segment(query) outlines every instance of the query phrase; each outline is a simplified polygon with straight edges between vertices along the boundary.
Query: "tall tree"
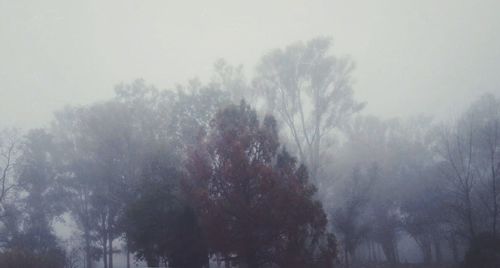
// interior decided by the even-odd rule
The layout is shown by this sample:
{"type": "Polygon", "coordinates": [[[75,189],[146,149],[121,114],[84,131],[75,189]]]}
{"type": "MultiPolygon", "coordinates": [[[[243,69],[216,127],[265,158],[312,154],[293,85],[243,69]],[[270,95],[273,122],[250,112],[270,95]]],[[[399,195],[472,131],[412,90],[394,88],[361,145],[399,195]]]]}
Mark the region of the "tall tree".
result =
{"type": "Polygon", "coordinates": [[[353,69],[353,63],[349,59],[336,57],[329,54],[331,43],[330,39],[324,38],[317,38],[305,43],[294,43],[283,50],[277,49],[263,57],[257,68],[257,73],[254,83],[255,88],[264,98],[268,112],[275,114],[280,121],[286,126],[287,134],[291,137],[300,157],[301,161],[307,164],[314,180],[318,176],[322,165],[322,160],[329,146],[327,141],[336,130],[353,114],[362,109],[363,105],[354,100],[351,85],[351,73],[353,69]]]}
{"type": "Polygon", "coordinates": [[[123,206],[121,198],[123,192],[126,192],[125,185],[130,165],[129,158],[135,148],[132,142],[132,125],[129,121],[129,113],[125,106],[116,102],[108,102],[80,108],[69,109],[59,114],[54,126],[54,132],[58,140],[58,146],[65,148],[62,172],[65,178],[65,187],[69,194],[68,204],[77,222],[82,228],[85,238],[87,257],[87,264],[90,265],[94,255],[92,251],[92,244],[99,243],[103,254],[103,261],[105,266],[113,267],[113,241],[120,236],[121,232],[117,229],[117,221],[123,206]]]}
{"type": "Polygon", "coordinates": [[[62,214],[65,209],[62,202],[63,193],[58,182],[58,174],[56,169],[57,153],[53,144],[52,136],[42,129],[32,130],[26,135],[17,167],[17,181],[20,191],[24,192],[21,202],[23,211],[26,216],[24,225],[25,231],[31,235],[30,247],[36,250],[43,250],[55,246],[55,235],[53,234],[52,225],[54,218],[62,214]]]}
{"type": "Polygon", "coordinates": [[[12,176],[12,171],[16,160],[18,155],[19,147],[19,140],[18,135],[16,130],[10,129],[0,130],[0,209],[2,209],[1,213],[3,213],[3,205],[4,207],[9,191],[15,186],[12,176]]]}
{"type": "Polygon", "coordinates": [[[335,231],[339,234],[342,244],[344,252],[344,262],[346,267],[350,267],[350,263],[354,258],[354,253],[357,248],[367,237],[370,226],[367,221],[366,208],[370,198],[370,192],[373,182],[373,178],[367,179],[368,176],[364,175],[359,167],[355,167],[350,178],[343,189],[344,194],[342,198],[343,200],[342,205],[334,210],[332,217],[332,223],[335,231]]]}
{"type": "MultiPolygon", "coordinates": [[[[348,184],[352,183],[350,174],[355,167],[374,167],[365,169],[366,175],[372,182],[368,198],[370,199],[365,208],[365,218],[369,223],[370,231],[367,236],[369,241],[377,243],[382,247],[387,261],[398,262],[397,243],[401,233],[402,211],[402,205],[411,196],[420,196],[414,193],[417,186],[423,184],[428,175],[427,170],[433,166],[433,156],[427,133],[431,122],[426,118],[415,118],[404,121],[395,119],[383,120],[370,116],[357,116],[346,129],[346,140],[339,149],[334,163],[329,171],[339,177],[341,183],[346,178],[348,184]]],[[[338,187],[331,187],[334,197],[343,197],[340,201],[329,197],[329,201],[338,205],[350,199],[343,196],[350,192],[338,187]]],[[[337,221],[332,215],[332,222],[337,221]]]]}
{"type": "Polygon", "coordinates": [[[500,215],[500,176],[499,172],[500,164],[500,101],[493,94],[487,94],[482,96],[472,104],[466,113],[471,117],[472,123],[475,130],[475,137],[474,145],[477,149],[478,156],[475,164],[480,182],[479,189],[479,196],[485,208],[490,226],[488,229],[495,237],[498,232],[498,222],[500,215]]]}
{"type": "Polygon", "coordinates": [[[7,233],[3,242],[3,249],[0,258],[0,263],[6,267],[65,267],[65,252],[61,247],[52,227],[55,217],[61,214],[64,210],[57,180],[57,175],[54,162],[57,158],[52,142],[52,138],[45,130],[37,129],[31,131],[25,136],[20,144],[20,152],[16,162],[15,170],[16,200],[8,209],[9,214],[5,215],[7,219],[3,222],[5,227],[2,231],[7,233]]]}
{"type": "Polygon", "coordinates": [[[477,223],[476,219],[477,213],[474,208],[476,204],[474,195],[477,181],[477,171],[474,165],[477,157],[477,148],[474,144],[475,130],[470,119],[465,116],[460,119],[457,124],[450,127],[442,127],[440,138],[437,148],[442,160],[439,164],[442,175],[446,179],[448,183],[447,187],[451,196],[449,204],[455,218],[455,224],[463,237],[469,240],[473,239],[477,231],[477,223]]]}
{"type": "Polygon", "coordinates": [[[307,172],[304,166],[298,166],[295,159],[284,150],[280,151],[275,119],[269,116],[260,124],[256,114],[244,101],[239,106],[233,105],[218,112],[206,134],[199,137],[199,143],[188,159],[189,180],[186,187],[198,214],[211,252],[220,254],[227,261],[237,262],[247,267],[261,267],[265,265],[277,265],[285,267],[296,267],[317,266],[319,258],[325,260],[324,267],[331,267],[335,251],[334,242],[326,233],[325,228],[327,222],[321,204],[313,198],[316,189],[308,180],[307,172]]]}
{"type": "Polygon", "coordinates": [[[181,194],[179,182],[182,175],[176,161],[164,151],[155,156],[156,160],[148,161],[142,172],[143,177],[134,190],[136,194],[126,205],[125,214],[121,222],[130,250],[136,253],[136,257],[147,262],[148,266],[155,267],[162,263],[168,263],[169,267],[200,268],[208,262],[208,253],[205,247],[204,241],[192,209],[188,205],[181,194]]]}

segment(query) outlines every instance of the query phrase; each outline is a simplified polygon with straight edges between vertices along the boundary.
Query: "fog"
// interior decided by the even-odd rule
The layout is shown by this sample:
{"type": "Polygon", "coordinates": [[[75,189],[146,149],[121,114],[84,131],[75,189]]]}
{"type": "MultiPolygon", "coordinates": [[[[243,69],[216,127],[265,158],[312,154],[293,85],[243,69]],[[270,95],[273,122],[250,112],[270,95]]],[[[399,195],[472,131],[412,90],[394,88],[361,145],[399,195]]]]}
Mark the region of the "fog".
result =
{"type": "Polygon", "coordinates": [[[413,115],[423,113],[439,116],[450,116],[463,109],[471,99],[485,92],[498,92],[500,60],[500,3],[494,0],[472,1],[459,0],[431,1],[253,1],[249,2],[235,1],[123,1],[4,1],[0,1],[0,93],[4,102],[0,108],[0,124],[27,127],[45,125],[50,119],[53,111],[67,104],[85,104],[110,97],[116,84],[142,78],[160,88],[167,88],[196,76],[208,80],[214,61],[221,57],[233,64],[243,64],[247,73],[253,72],[256,62],[265,52],[301,40],[307,40],[317,36],[333,37],[334,42],[333,52],[338,55],[351,55],[356,64],[355,77],[355,93],[358,98],[367,102],[366,112],[387,117],[413,115]]]}
{"type": "Polygon", "coordinates": [[[281,267],[346,268],[377,267],[381,268],[496,267],[500,264],[500,185],[500,0],[447,0],[437,1],[384,0],[374,1],[320,0],[228,1],[113,0],[109,1],[16,1],[0,0],[0,217],[0,267],[108,268],[119,267],[218,267],[267,268],[281,267]]]}

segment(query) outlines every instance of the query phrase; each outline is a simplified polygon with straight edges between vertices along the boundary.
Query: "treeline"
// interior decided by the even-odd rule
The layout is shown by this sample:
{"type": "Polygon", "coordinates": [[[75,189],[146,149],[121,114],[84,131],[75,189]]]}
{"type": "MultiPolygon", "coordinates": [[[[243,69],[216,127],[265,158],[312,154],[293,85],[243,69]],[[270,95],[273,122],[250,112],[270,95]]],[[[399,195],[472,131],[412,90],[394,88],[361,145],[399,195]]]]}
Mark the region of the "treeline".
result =
{"type": "Polygon", "coordinates": [[[159,90],[141,80],[118,86],[112,99],[84,106],[67,107],[57,112],[50,126],[21,133],[6,130],[2,134],[0,246],[0,263],[7,267],[94,267],[97,261],[107,268],[114,267],[116,251],[125,252],[128,266],[132,256],[150,266],[189,267],[207,267],[215,262],[241,267],[304,267],[397,266],[408,261],[400,253],[401,241],[410,237],[417,246],[416,259],[425,264],[477,267],[496,267],[500,250],[498,231],[500,193],[499,184],[500,101],[494,95],[484,95],[453,122],[437,123],[425,117],[406,119],[381,119],[360,113],[365,105],[354,99],[351,78],[353,67],[351,59],[330,55],[330,40],[319,38],[272,51],[261,59],[251,80],[245,78],[242,67],[217,61],[211,82],[203,83],[196,79],[170,90],[159,90]],[[76,223],[77,244],[62,244],[55,234],[54,223],[62,218],[76,223]]]}
{"type": "Polygon", "coordinates": [[[418,247],[417,260],[433,267],[442,267],[446,264],[455,267],[495,267],[499,265],[500,243],[498,231],[499,210],[498,205],[500,200],[498,171],[500,167],[499,146],[500,100],[491,94],[487,94],[474,101],[468,109],[451,122],[434,124],[429,118],[419,117],[406,120],[383,120],[370,116],[356,117],[345,132],[346,141],[339,145],[331,171],[339,180],[332,184],[332,189],[327,190],[326,204],[331,204],[331,221],[344,251],[342,257],[345,263],[388,262],[394,265],[407,261],[408,255],[401,257],[399,253],[400,241],[410,237],[418,247]]]}

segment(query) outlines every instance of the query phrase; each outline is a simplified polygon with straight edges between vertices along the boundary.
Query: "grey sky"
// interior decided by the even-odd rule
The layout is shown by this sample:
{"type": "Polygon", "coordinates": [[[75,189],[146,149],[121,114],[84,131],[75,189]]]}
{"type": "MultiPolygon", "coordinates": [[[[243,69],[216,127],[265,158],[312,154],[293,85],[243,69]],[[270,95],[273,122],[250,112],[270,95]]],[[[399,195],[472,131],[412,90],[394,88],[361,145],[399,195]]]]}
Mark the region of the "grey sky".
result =
{"type": "Polygon", "coordinates": [[[356,98],[369,102],[366,112],[382,116],[404,116],[422,113],[435,114],[440,117],[453,115],[481,93],[489,91],[500,95],[500,0],[476,0],[467,1],[449,0],[307,1],[276,0],[258,1],[176,1],[158,0],[76,1],[61,0],[57,1],[18,1],[0,0],[0,126],[11,125],[24,127],[41,126],[48,122],[53,111],[67,104],[84,104],[112,96],[114,84],[142,78],[160,88],[166,88],[195,76],[208,80],[215,59],[222,57],[235,64],[243,63],[249,73],[264,52],[300,40],[306,40],[319,35],[333,37],[335,55],[352,55],[357,67],[354,73],[356,98]]]}

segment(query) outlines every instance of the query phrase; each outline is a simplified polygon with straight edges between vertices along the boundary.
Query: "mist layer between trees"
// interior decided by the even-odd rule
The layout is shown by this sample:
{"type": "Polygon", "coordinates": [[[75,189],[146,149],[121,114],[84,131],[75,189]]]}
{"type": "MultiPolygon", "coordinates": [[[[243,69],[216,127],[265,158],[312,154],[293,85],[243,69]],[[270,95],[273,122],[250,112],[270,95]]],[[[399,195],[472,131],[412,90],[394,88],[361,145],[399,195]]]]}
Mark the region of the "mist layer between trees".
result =
{"type": "Polygon", "coordinates": [[[499,185],[500,100],[490,93],[472,101],[469,108],[453,120],[438,122],[427,117],[383,119],[363,113],[366,104],[354,97],[352,59],[334,55],[329,38],[318,38],[271,51],[261,58],[251,78],[246,78],[242,68],[220,60],[215,65],[212,79],[207,84],[195,79],[171,89],[160,90],[142,80],[116,86],[114,98],[83,106],[68,106],[56,112],[49,127],[24,131],[4,129],[1,139],[1,262],[7,267],[103,267],[133,266],[136,259],[150,266],[187,267],[216,267],[220,265],[243,267],[408,267],[409,263],[423,267],[497,267],[500,249],[498,230],[500,192],[499,185]],[[71,237],[62,238],[55,228],[62,220],[74,223],[71,237]]]}

